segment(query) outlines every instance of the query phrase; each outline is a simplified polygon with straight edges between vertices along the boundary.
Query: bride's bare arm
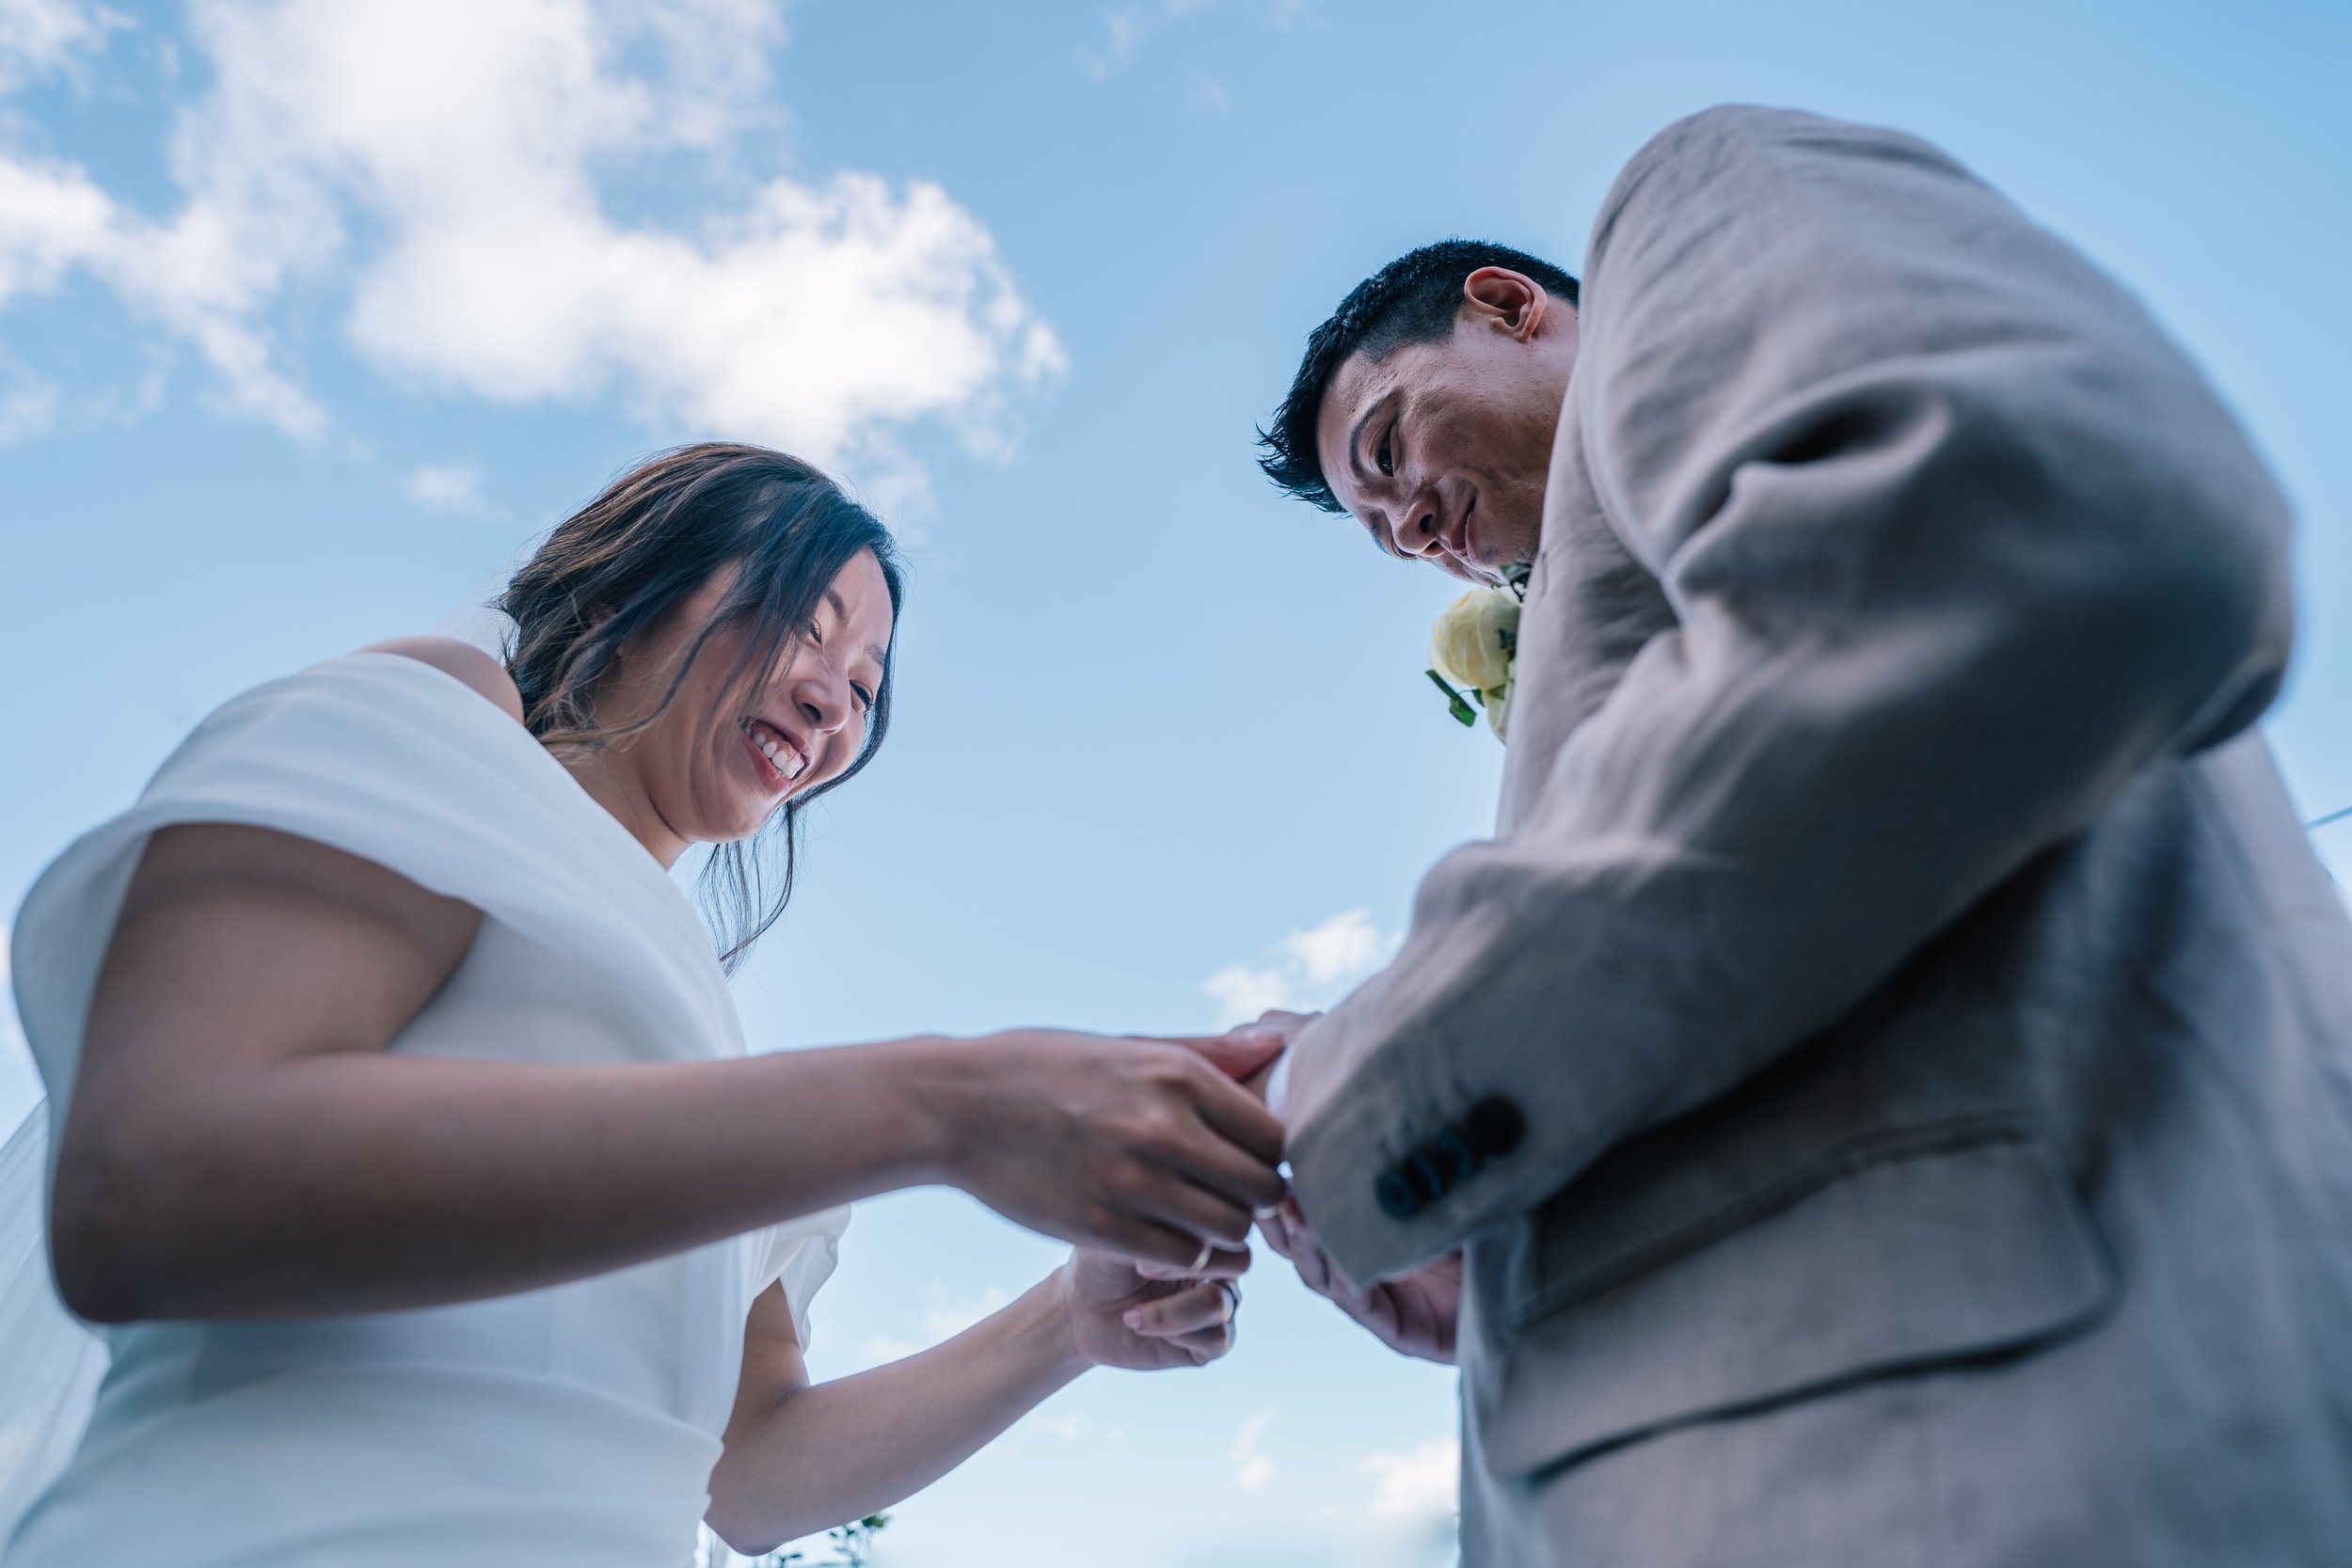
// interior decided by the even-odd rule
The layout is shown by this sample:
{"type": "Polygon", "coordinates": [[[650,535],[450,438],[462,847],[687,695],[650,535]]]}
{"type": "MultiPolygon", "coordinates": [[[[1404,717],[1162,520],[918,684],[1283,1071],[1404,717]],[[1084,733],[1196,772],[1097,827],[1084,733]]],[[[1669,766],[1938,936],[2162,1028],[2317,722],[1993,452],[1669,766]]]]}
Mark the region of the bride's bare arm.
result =
{"type": "Polygon", "coordinates": [[[737,1551],[755,1556],[793,1539],[881,1512],[927,1486],[972,1455],[1032,1407],[1093,1365],[1152,1370],[1203,1365],[1230,1349],[1234,1301],[1224,1284],[1248,1266],[1247,1251],[1219,1252],[1202,1276],[1162,1283],[1144,1278],[1118,1259],[1084,1252],[998,1313],[932,1349],[848,1378],[811,1386],[788,1305],[781,1290],[771,1286],[756,1302],[747,1324],[742,1375],[721,1461],[710,1478],[709,1525],[737,1551]]]}
{"type": "Polygon", "coordinates": [[[479,914],[368,862],[270,830],[201,824],[157,832],[137,869],[98,980],[59,1157],[52,1211],[52,1254],[68,1305],[90,1319],[276,1316],[396,1308],[494,1295],[580,1277],[892,1188],[946,1181],[1040,1230],[1183,1266],[1209,1241],[1239,1243],[1256,1208],[1279,1198],[1279,1125],[1198,1054],[1178,1046],[1026,1030],[971,1042],[924,1038],[718,1062],[564,1065],[428,1058],[383,1049],[451,975],[475,936],[479,914]]]}

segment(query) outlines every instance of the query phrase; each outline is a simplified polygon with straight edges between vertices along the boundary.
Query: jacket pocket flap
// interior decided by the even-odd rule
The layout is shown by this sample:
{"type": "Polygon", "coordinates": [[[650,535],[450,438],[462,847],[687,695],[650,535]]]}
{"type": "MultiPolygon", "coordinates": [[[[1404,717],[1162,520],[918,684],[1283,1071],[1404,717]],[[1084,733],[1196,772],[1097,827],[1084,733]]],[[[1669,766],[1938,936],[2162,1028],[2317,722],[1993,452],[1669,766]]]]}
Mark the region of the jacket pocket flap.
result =
{"type": "Polygon", "coordinates": [[[2025,1350],[2082,1330],[2106,1313],[2115,1291],[2113,1269],[2079,1199],[2040,1143],[2015,1133],[1995,1141],[1900,1151],[1838,1177],[1711,1243],[1549,1311],[1519,1331],[1497,1370],[1477,1391],[1486,1464],[1499,1476],[1555,1465],[1678,1425],[1760,1409],[1879,1376],[2025,1350]]]}

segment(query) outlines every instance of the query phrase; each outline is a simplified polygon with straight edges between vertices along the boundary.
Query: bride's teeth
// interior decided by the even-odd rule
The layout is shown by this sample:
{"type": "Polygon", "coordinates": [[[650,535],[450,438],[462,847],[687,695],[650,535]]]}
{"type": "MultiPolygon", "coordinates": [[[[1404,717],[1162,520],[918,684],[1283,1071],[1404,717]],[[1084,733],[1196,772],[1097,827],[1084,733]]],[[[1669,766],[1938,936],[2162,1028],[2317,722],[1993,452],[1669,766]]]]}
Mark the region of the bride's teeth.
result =
{"type": "Polygon", "coordinates": [[[807,759],[796,749],[746,724],[746,733],[761,754],[789,782],[798,778],[807,768],[807,759]]]}

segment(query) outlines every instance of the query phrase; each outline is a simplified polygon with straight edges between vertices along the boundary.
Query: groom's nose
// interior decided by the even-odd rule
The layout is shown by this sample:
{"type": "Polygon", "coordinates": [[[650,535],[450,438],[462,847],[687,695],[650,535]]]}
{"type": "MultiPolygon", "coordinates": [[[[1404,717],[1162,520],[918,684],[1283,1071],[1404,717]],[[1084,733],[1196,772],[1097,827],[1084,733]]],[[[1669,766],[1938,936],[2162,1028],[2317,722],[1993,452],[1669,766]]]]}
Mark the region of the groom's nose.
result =
{"type": "Polygon", "coordinates": [[[1438,537],[1438,513],[1434,495],[1424,492],[1408,498],[1398,512],[1399,524],[1394,531],[1395,547],[1404,555],[1426,557],[1438,553],[1440,548],[1438,537]]]}

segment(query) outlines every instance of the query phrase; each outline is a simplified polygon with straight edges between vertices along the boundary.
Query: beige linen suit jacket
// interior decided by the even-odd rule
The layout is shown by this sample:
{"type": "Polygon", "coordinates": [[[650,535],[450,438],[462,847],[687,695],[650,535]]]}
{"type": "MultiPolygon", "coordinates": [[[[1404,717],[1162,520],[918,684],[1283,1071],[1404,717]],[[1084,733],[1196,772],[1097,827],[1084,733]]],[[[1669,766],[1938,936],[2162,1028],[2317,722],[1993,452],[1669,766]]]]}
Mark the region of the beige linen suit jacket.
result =
{"type": "Polygon", "coordinates": [[[1298,1039],[1289,1085],[1295,1187],[1336,1260],[1365,1280],[1468,1246],[1463,1338],[1467,1565],[2237,1565],[2352,1563],[2352,933],[2251,724],[2278,689],[2291,640],[2287,510],[2247,440],[2199,373],[2124,292],[1937,150],[1907,136],[1785,112],[1726,107],[1672,126],[1626,167],[1596,223],[1586,264],[1581,355],[1565,401],[1523,620],[1499,831],[1429,874],[1397,959],[1298,1039]]]}

